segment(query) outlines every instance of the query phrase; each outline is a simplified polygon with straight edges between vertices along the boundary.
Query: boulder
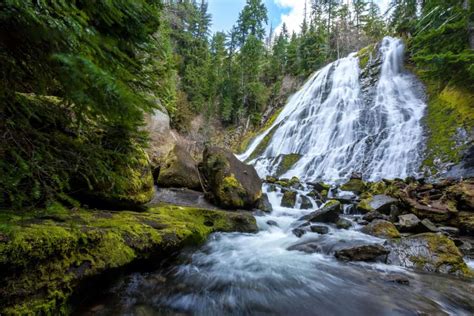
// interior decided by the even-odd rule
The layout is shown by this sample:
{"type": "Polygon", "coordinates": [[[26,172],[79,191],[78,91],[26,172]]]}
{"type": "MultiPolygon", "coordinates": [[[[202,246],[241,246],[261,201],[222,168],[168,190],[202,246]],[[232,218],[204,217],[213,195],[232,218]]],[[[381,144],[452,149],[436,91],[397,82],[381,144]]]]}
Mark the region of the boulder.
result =
{"type": "Polygon", "coordinates": [[[278,223],[276,221],[272,220],[268,220],[266,223],[268,224],[266,225],[272,226],[279,227],[278,223]]]}
{"type": "Polygon", "coordinates": [[[181,144],[176,144],[173,149],[169,153],[160,168],[157,183],[159,187],[170,188],[170,187],[179,188],[188,188],[194,190],[202,191],[202,188],[196,161],[192,157],[188,151],[181,144]]]}
{"type": "Polygon", "coordinates": [[[303,236],[307,231],[304,229],[300,228],[296,228],[292,230],[292,233],[299,238],[303,236]]]}
{"type": "Polygon", "coordinates": [[[455,227],[443,226],[441,227],[439,227],[438,230],[439,231],[448,236],[455,237],[459,236],[459,229],[455,227]]]}
{"type": "Polygon", "coordinates": [[[258,201],[257,206],[256,208],[264,212],[272,212],[273,210],[273,208],[266,193],[263,193],[261,197],[258,201]]]}
{"type": "Polygon", "coordinates": [[[383,220],[374,220],[366,226],[362,228],[362,232],[376,237],[389,239],[394,238],[399,238],[400,234],[396,227],[390,222],[383,220]]]}
{"type": "Polygon", "coordinates": [[[362,179],[356,178],[351,178],[350,180],[342,185],[341,185],[340,189],[344,191],[348,191],[358,194],[362,193],[366,189],[366,185],[364,181],[362,179]]]}
{"type": "Polygon", "coordinates": [[[236,158],[233,153],[225,149],[215,147],[205,148],[203,155],[203,161],[200,165],[201,176],[203,176],[206,188],[209,193],[208,198],[221,207],[231,209],[252,209],[256,204],[262,195],[262,183],[254,167],[243,163],[236,158]]]}
{"type": "Polygon", "coordinates": [[[312,209],[313,207],[311,200],[307,196],[303,195],[301,197],[301,202],[300,209],[312,209]]]}
{"type": "Polygon", "coordinates": [[[348,229],[352,226],[352,222],[344,218],[339,218],[339,219],[336,223],[336,227],[340,229],[348,229]]]}
{"type": "Polygon", "coordinates": [[[384,214],[390,214],[392,207],[398,203],[398,200],[389,196],[380,194],[379,195],[375,195],[371,197],[361,200],[357,206],[358,209],[363,212],[377,211],[384,214]]]}
{"type": "Polygon", "coordinates": [[[421,228],[422,232],[438,232],[439,230],[436,226],[436,225],[432,223],[429,219],[423,219],[420,223],[421,228]]]}
{"type": "Polygon", "coordinates": [[[448,189],[448,194],[452,199],[456,201],[457,206],[458,210],[465,211],[463,210],[473,212],[474,210],[474,179],[463,181],[453,186],[448,189]]]}
{"type": "Polygon", "coordinates": [[[470,212],[460,212],[458,216],[459,225],[460,233],[461,234],[463,235],[474,236],[474,213],[470,212]]]}
{"type": "Polygon", "coordinates": [[[347,261],[375,261],[386,262],[388,255],[390,251],[381,245],[375,244],[371,245],[366,245],[358,246],[350,248],[338,250],[335,253],[335,257],[340,260],[347,261]]]}
{"type": "Polygon", "coordinates": [[[283,207],[294,208],[294,207],[296,203],[297,196],[297,192],[288,190],[284,192],[281,202],[281,206],[283,207]]]}
{"type": "Polygon", "coordinates": [[[319,225],[312,225],[311,227],[310,225],[310,230],[315,233],[317,233],[323,235],[328,233],[329,232],[329,228],[325,226],[319,225]]]}
{"type": "Polygon", "coordinates": [[[397,241],[393,241],[388,244],[391,250],[387,262],[391,264],[399,265],[405,267],[419,269],[428,272],[434,272],[458,274],[469,274],[469,270],[464,261],[462,254],[451,239],[441,234],[429,233],[424,233],[403,238],[397,241]]]}
{"type": "Polygon", "coordinates": [[[333,200],[326,203],[322,208],[300,218],[299,220],[314,222],[318,222],[335,223],[339,220],[339,215],[342,209],[341,207],[341,203],[333,200]]]}
{"type": "Polygon", "coordinates": [[[376,211],[371,211],[367,213],[361,218],[364,220],[370,222],[376,219],[390,220],[388,219],[390,218],[386,215],[384,215],[376,211]]]}
{"type": "Polygon", "coordinates": [[[419,226],[421,222],[419,218],[416,215],[412,214],[404,214],[406,215],[401,215],[397,218],[399,218],[399,227],[400,231],[405,232],[413,232],[417,231],[419,226]]]}
{"type": "Polygon", "coordinates": [[[317,193],[324,191],[324,190],[329,191],[331,187],[329,187],[331,186],[322,182],[309,182],[308,184],[312,186],[316,192],[319,192],[317,193]]]}

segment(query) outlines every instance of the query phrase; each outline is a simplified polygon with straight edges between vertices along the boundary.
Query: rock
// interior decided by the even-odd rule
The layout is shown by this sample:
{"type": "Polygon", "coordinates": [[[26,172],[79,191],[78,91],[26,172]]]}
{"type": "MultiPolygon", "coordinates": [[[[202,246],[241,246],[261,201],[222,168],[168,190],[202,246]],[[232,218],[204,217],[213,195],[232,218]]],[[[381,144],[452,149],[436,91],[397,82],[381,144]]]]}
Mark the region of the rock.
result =
{"type": "Polygon", "coordinates": [[[273,208],[266,193],[263,193],[257,204],[257,209],[258,209],[265,212],[272,212],[273,210],[273,208]]]}
{"type": "Polygon", "coordinates": [[[470,212],[460,212],[458,215],[459,226],[460,234],[463,235],[474,236],[474,213],[470,212]]]}
{"type": "Polygon", "coordinates": [[[463,255],[472,260],[474,260],[474,240],[470,239],[462,238],[458,239],[453,240],[458,248],[462,253],[463,255]]]}
{"type": "Polygon", "coordinates": [[[309,182],[308,184],[312,186],[318,193],[324,191],[324,190],[329,191],[330,187],[331,189],[330,185],[326,184],[322,182],[309,182]]]}
{"type": "Polygon", "coordinates": [[[390,219],[387,216],[380,213],[376,211],[370,211],[370,212],[366,214],[361,218],[364,220],[370,222],[376,219],[381,219],[386,220],[390,219]]]}
{"type": "Polygon", "coordinates": [[[360,179],[353,178],[344,184],[339,188],[344,191],[348,191],[358,194],[362,193],[366,188],[366,184],[360,179]]]}
{"type": "Polygon", "coordinates": [[[395,283],[402,285],[407,285],[407,287],[410,283],[409,279],[406,276],[397,274],[391,274],[385,277],[384,276],[384,281],[388,282],[395,283]]]}
{"type": "Polygon", "coordinates": [[[389,214],[392,210],[392,206],[399,202],[398,201],[398,200],[392,197],[385,195],[375,195],[369,203],[369,206],[374,210],[384,214],[389,214]]]}
{"type": "Polygon", "coordinates": [[[469,270],[463,260],[463,256],[452,240],[442,234],[428,233],[423,233],[388,243],[391,250],[387,262],[391,264],[399,265],[404,267],[420,269],[427,272],[434,272],[458,274],[469,274],[469,270]]]}
{"type": "Polygon", "coordinates": [[[328,233],[329,232],[329,228],[325,226],[319,225],[312,225],[311,227],[310,225],[310,230],[315,233],[317,233],[323,235],[328,233]]]}
{"type": "Polygon", "coordinates": [[[313,207],[311,200],[307,196],[303,195],[301,197],[301,204],[300,209],[312,209],[313,207]]]}
{"type": "Polygon", "coordinates": [[[422,228],[421,227],[422,232],[437,232],[440,230],[428,219],[423,219],[420,224],[421,224],[422,228]]]}
{"type": "Polygon", "coordinates": [[[339,250],[335,252],[335,257],[340,260],[347,261],[378,261],[385,262],[390,251],[381,245],[375,244],[371,245],[365,245],[344,249],[339,250]]]}
{"type": "Polygon", "coordinates": [[[296,228],[292,230],[292,233],[299,238],[303,236],[307,231],[304,229],[300,228],[296,228]]]}
{"type": "Polygon", "coordinates": [[[469,180],[463,181],[451,187],[447,190],[450,197],[457,202],[457,206],[458,210],[463,211],[467,211],[474,212],[474,183],[473,178],[469,180]]]}
{"type": "Polygon", "coordinates": [[[225,149],[215,147],[205,148],[203,155],[203,161],[200,165],[201,174],[205,180],[206,188],[209,193],[208,197],[219,206],[230,209],[252,209],[256,204],[262,195],[262,183],[254,167],[243,163],[236,158],[233,153],[225,149]]]}
{"type": "Polygon", "coordinates": [[[276,221],[272,220],[268,220],[266,223],[268,224],[266,225],[272,226],[279,227],[278,223],[276,221]]]}
{"type": "Polygon", "coordinates": [[[341,203],[333,200],[326,203],[322,208],[300,218],[299,220],[314,222],[318,222],[335,223],[339,220],[339,215],[341,212],[341,203]]]}
{"type": "Polygon", "coordinates": [[[293,191],[285,191],[282,198],[281,202],[281,206],[284,207],[290,208],[294,208],[294,207],[296,203],[297,196],[297,192],[293,191]]]}
{"type": "Polygon", "coordinates": [[[350,178],[351,179],[363,180],[362,179],[362,173],[358,172],[352,172],[350,178]]]}
{"type": "Polygon", "coordinates": [[[390,208],[390,221],[395,222],[397,221],[399,215],[402,215],[402,213],[400,209],[395,205],[391,205],[390,208]]]}
{"type": "Polygon", "coordinates": [[[357,219],[357,223],[360,225],[363,225],[364,226],[369,224],[369,222],[363,219],[359,219],[361,218],[357,219]]]}
{"type": "Polygon", "coordinates": [[[336,223],[336,227],[340,229],[348,229],[352,226],[352,222],[344,218],[339,218],[339,219],[336,223]]]}
{"type": "Polygon", "coordinates": [[[459,236],[459,229],[455,227],[454,227],[443,226],[438,228],[438,231],[440,231],[446,235],[453,237],[459,236]]]}
{"type": "Polygon", "coordinates": [[[188,188],[194,190],[202,191],[201,181],[200,180],[196,162],[185,148],[181,144],[176,144],[170,152],[161,166],[157,181],[158,187],[171,188],[188,188]]]}
{"type": "Polygon", "coordinates": [[[404,215],[400,215],[399,218],[399,227],[400,231],[405,232],[413,232],[417,231],[421,221],[420,220],[416,215],[412,214],[408,214],[404,215]]]}
{"type": "Polygon", "coordinates": [[[394,238],[399,238],[400,234],[396,227],[390,222],[383,220],[374,220],[366,226],[362,228],[362,232],[376,237],[389,239],[394,238]]]}

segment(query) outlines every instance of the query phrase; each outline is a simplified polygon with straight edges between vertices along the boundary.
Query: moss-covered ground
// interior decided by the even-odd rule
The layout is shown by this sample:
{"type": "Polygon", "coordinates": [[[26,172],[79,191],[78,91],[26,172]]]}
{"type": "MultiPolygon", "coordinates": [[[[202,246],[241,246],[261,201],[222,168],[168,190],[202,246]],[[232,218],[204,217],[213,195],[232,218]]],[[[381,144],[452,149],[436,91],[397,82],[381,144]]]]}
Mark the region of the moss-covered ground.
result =
{"type": "Polygon", "coordinates": [[[256,229],[255,220],[249,213],[227,212],[164,205],[153,207],[144,212],[132,212],[128,211],[116,212],[78,209],[66,209],[54,203],[49,209],[32,211],[24,213],[5,210],[0,212],[0,315],[11,315],[65,314],[69,312],[68,300],[81,281],[88,277],[99,275],[107,270],[124,267],[133,262],[170,253],[189,245],[195,245],[204,242],[209,234],[216,231],[252,231],[256,229]]]}

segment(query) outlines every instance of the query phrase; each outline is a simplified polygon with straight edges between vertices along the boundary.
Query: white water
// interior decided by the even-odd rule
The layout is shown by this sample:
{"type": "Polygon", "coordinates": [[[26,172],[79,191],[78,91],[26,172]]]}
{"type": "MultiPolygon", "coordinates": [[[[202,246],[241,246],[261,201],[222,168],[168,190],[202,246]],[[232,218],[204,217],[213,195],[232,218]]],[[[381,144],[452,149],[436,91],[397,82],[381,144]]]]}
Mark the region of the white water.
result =
{"type": "Polygon", "coordinates": [[[361,91],[359,61],[354,54],[328,65],[314,74],[300,90],[289,101],[271,128],[255,139],[246,152],[238,157],[242,160],[248,159],[265,136],[276,126],[276,129],[264,152],[252,161],[261,177],[274,174],[281,159],[280,154],[299,154],[303,156],[283,177],[297,176],[304,180],[321,180],[332,182],[346,178],[354,171],[362,172],[365,178],[372,180],[383,178],[405,177],[416,174],[419,168],[423,142],[421,121],[426,106],[415,90],[414,78],[403,69],[404,44],[400,40],[388,37],[383,40],[380,50],[382,61],[380,76],[374,90],[368,93],[361,91]]]}

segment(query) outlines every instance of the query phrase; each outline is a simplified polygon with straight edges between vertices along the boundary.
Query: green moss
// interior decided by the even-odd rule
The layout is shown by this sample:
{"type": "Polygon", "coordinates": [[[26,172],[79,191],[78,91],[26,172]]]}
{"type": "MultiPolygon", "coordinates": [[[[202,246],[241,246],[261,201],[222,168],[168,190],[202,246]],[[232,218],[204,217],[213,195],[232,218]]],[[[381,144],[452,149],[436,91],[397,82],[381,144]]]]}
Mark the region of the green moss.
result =
{"type": "Polygon", "coordinates": [[[234,174],[232,174],[224,178],[217,191],[217,194],[221,204],[223,205],[237,207],[244,207],[245,203],[242,197],[246,195],[245,190],[237,179],[236,179],[234,174]]]}
{"type": "Polygon", "coordinates": [[[277,167],[275,174],[278,177],[282,175],[290,169],[295,164],[300,160],[302,156],[298,154],[284,154],[280,155],[281,160],[277,167]]]}
{"type": "Polygon", "coordinates": [[[61,218],[45,216],[44,210],[21,214],[2,210],[0,218],[0,266],[1,270],[0,295],[0,314],[47,314],[66,313],[68,299],[83,278],[100,274],[112,268],[123,267],[137,259],[144,259],[177,250],[187,245],[198,244],[204,241],[210,233],[217,231],[256,231],[255,219],[249,214],[234,213],[172,206],[159,206],[142,213],[128,212],[87,211],[80,209],[73,211],[69,210],[69,214],[61,214],[61,218]]]}
{"type": "Polygon", "coordinates": [[[368,46],[361,49],[356,55],[359,59],[359,65],[360,69],[364,69],[372,58],[373,58],[376,48],[377,44],[372,44],[368,46]]]}
{"type": "Polygon", "coordinates": [[[373,209],[370,205],[371,201],[372,203],[372,198],[370,197],[363,199],[357,204],[357,210],[367,213],[373,210],[373,209]]]}
{"type": "Polygon", "coordinates": [[[382,238],[398,238],[400,237],[400,233],[392,223],[384,220],[373,220],[369,225],[365,226],[362,230],[363,232],[371,235],[374,236],[382,238]]]}
{"type": "Polygon", "coordinates": [[[349,191],[353,192],[357,194],[362,192],[365,191],[366,187],[366,185],[363,180],[357,179],[350,179],[350,180],[342,185],[341,186],[341,190],[345,191],[349,191]]]}
{"type": "Polygon", "coordinates": [[[272,128],[258,145],[246,161],[250,161],[256,158],[262,154],[265,150],[273,137],[273,136],[278,128],[280,127],[281,123],[279,123],[272,128]]]}
{"type": "Polygon", "coordinates": [[[458,163],[461,157],[461,153],[466,149],[467,144],[456,144],[456,136],[458,128],[462,128],[469,132],[474,128],[474,93],[467,90],[449,85],[440,89],[440,83],[433,81],[425,80],[429,97],[427,112],[426,116],[424,120],[429,132],[429,136],[427,142],[427,155],[423,165],[429,168],[433,174],[437,172],[437,160],[443,163],[447,162],[458,163]]]}
{"type": "Polygon", "coordinates": [[[297,192],[293,191],[285,191],[282,198],[281,202],[281,206],[285,207],[292,208],[295,206],[297,197],[297,192]]]}

